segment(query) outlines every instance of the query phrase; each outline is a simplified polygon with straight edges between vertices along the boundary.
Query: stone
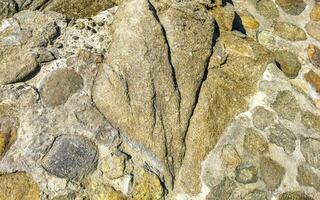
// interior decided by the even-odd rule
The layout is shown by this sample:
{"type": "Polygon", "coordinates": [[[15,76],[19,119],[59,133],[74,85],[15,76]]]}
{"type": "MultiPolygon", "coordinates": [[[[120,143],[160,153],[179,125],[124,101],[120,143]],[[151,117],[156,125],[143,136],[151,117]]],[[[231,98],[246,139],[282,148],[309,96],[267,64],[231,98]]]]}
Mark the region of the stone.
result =
{"type": "Polygon", "coordinates": [[[303,29],[302,29],[295,25],[291,23],[283,22],[275,22],[274,25],[274,34],[275,34],[280,37],[290,41],[303,41],[307,39],[307,36],[303,29]]]}
{"type": "Polygon", "coordinates": [[[320,21],[320,3],[315,3],[313,8],[312,9],[310,13],[310,19],[313,21],[320,21]]]}
{"type": "Polygon", "coordinates": [[[305,74],[304,73],[304,77],[309,84],[313,87],[314,87],[316,92],[319,93],[320,93],[320,76],[312,70],[311,70],[305,74]]]}
{"type": "Polygon", "coordinates": [[[228,200],[232,194],[234,190],[236,187],[235,183],[230,179],[226,177],[219,183],[219,184],[212,188],[206,198],[206,200],[228,200]]]}
{"type": "Polygon", "coordinates": [[[306,4],[304,0],[294,0],[296,1],[288,0],[275,0],[276,4],[280,6],[282,10],[283,10],[288,14],[297,16],[301,14],[305,9],[306,8],[306,4]]]}
{"type": "Polygon", "coordinates": [[[274,116],[272,112],[261,106],[259,106],[255,108],[252,115],[252,120],[255,127],[261,130],[263,130],[267,127],[273,124],[274,122],[274,116]]]}
{"type": "Polygon", "coordinates": [[[197,95],[201,86],[213,45],[214,19],[204,5],[194,2],[179,3],[174,2],[157,16],[155,11],[161,6],[162,2],[130,0],[121,4],[115,16],[113,37],[113,41],[110,46],[104,63],[100,68],[93,89],[93,100],[99,109],[108,119],[113,124],[122,131],[127,133],[129,138],[139,142],[141,146],[149,151],[160,161],[167,184],[171,184],[172,174],[178,172],[181,165],[185,149],[184,140],[189,122],[195,106],[197,95]],[[120,53],[118,49],[123,49],[125,53],[120,53]],[[133,55],[129,52],[138,52],[133,55]],[[199,16],[194,18],[196,12],[199,16]],[[164,35],[163,28],[167,34],[164,35]]]}
{"type": "Polygon", "coordinates": [[[245,150],[251,154],[255,155],[259,155],[267,151],[268,149],[268,143],[266,139],[257,131],[251,128],[247,128],[246,131],[244,138],[243,146],[245,150]]]}
{"type": "Polygon", "coordinates": [[[162,184],[159,178],[155,173],[149,172],[145,170],[140,170],[136,178],[135,176],[135,181],[133,185],[132,192],[130,197],[129,200],[137,200],[135,199],[143,200],[147,200],[152,199],[157,200],[164,199],[164,194],[165,196],[164,190],[162,186],[162,184]]]}
{"type": "Polygon", "coordinates": [[[259,28],[260,24],[251,14],[247,13],[239,13],[242,23],[242,24],[246,30],[255,30],[259,28]]]}
{"type": "Polygon", "coordinates": [[[318,41],[320,41],[320,22],[317,22],[311,21],[307,23],[305,27],[306,30],[309,35],[318,41]]]}
{"type": "Polygon", "coordinates": [[[224,165],[226,169],[230,169],[232,170],[236,168],[241,163],[241,159],[237,151],[233,145],[229,144],[228,144],[224,146],[221,152],[221,157],[224,165]]]}
{"type": "Polygon", "coordinates": [[[72,0],[68,2],[68,3],[63,0],[54,0],[49,3],[42,6],[42,10],[48,11],[48,10],[57,12],[65,14],[67,17],[77,19],[77,18],[81,18],[90,17],[96,15],[98,12],[106,10],[111,7],[116,6],[115,5],[112,0],[94,0],[90,1],[84,0],[72,0]]]}
{"type": "Polygon", "coordinates": [[[298,168],[298,173],[296,179],[299,184],[303,186],[312,187],[318,191],[319,193],[320,189],[320,178],[309,166],[305,165],[300,165],[298,168]]]}
{"type": "Polygon", "coordinates": [[[309,165],[317,169],[320,169],[320,141],[316,139],[310,138],[303,140],[302,141],[300,145],[300,148],[303,155],[309,165]]]}
{"type": "Polygon", "coordinates": [[[83,177],[87,175],[96,169],[98,160],[98,150],[95,144],[86,138],[82,136],[67,135],[63,135],[56,138],[51,147],[49,151],[42,160],[42,164],[45,169],[51,174],[56,176],[60,178],[65,178],[73,180],[79,180],[83,177]]]}
{"type": "Polygon", "coordinates": [[[99,200],[126,200],[127,198],[122,194],[114,189],[110,186],[102,184],[93,184],[95,185],[91,185],[87,188],[86,189],[88,198],[90,199],[99,200]]]}
{"type": "Polygon", "coordinates": [[[52,200],[72,200],[76,199],[76,197],[75,193],[71,193],[66,195],[61,195],[53,197],[52,200]]]}
{"type": "Polygon", "coordinates": [[[291,131],[281,124],[277,124],[275,125],[274,125],[268,129],[268,138],[270,142],[275,144],[280,147],[282,147],[285,151],[286,153],[291,154],[294,152],[296,144],[295,143],[296,139],[297,139],[295,135],[291,131]]]}
{"type": "Polygon", "coordinates": [[[307,111],[302,114],[302,118],[301,120],[304,125],[308,128],[311,128],[315,130],[316,131],[320,132],[320,116],[312,113],[313,112],[307,111]]]}
{"type": "Polygon", "coordinates": [[[231,31],[233,27],[233,23],[235,18],[235,11],[233,5],[229,3],[226,3],[226,5],[222,7],[220,6],[214,7],[212,11],[212,15],[213,15],[218,25],[221,30],[230,31],[231,31]]]}
{"type": "Polygon", "coordinates": [[[312,44],[311,43],[308,47],[307,52],[308,57],[310,61],[315,67],[320,68],[320,49],[314,45],[312,44]]]}
{"type": "Polygon", "coordinates": [[[16,2],[13,0],[3,0],[1,1],[0,2],[0,22],[5,18],[7,18],[13,16],[18,10],[16,2]]]}
{"type": "Polygon", "coordinates": [[[279,13],[278,8],[277,8],[275,3],[271,0],[258,0],[256,4],[256,9],[258,13],[264,17],[269,20],[273,20],[279,18],[279,13]]]}
{"type": "Polygon", "coordinates": [[[0,50],[0,85],[2,85],[17,82],[21,80],[27,76],[34,71],[35,71],[38,66],[35,56],[31,54],[28,50],[22,47],[14,47],[4,50],[0,50]]]}
{"type": "Polygon", "coordinates": [[[250,192],[243,197],[243,200],[268,200],[268,196],[266,191],[259,190],[255,189],[257,190],[254,190],[250,192]]]}
{"type": "Polygon", "coordinates": [[[21,44],[22,35],[22,31],[18,22],[18,21],[12,18],[7,18],[9,19],[4,19],[1,23],[1,19],[0,22],[0,49],[2,48],[6,48],[19,45],[21,44]]]}
{"type": "Polygon", "coordinates": [[[13,173],[0,175],[0,199],[7,200],[15,200],[19,199],[28,200],[40,200],[40,190],[38,185],[34,180],[31,175],[24,172],[17,172],[13,173]]]}
{"type": "Polygon", "coordinates": [[[261,180],[265,183],[267,188],[272,191],[276,190],[280,185],[282,181],[285,171],[284,167],[282,166],[278,163],[270,158],[266,157],[261,157],[260,160],[260,166],[261,180]]]}
{"type": "Polygon", "coordinates": [[[38,53],[37,62],[40,63],[44,63],[49,62],[55,59],[55,56],[49,51],[45,49],[41,49],[38,53]]]}
{"type": "Polygon", "coordinates": [[[291,192],[287,192],[280,194],[278,200],[314,200],[314,199],[307,195],[303,192],[299,191],[289,191],[291,192]]]}
{"type": "Polygon", "coordinates": [[[276,99],[275,100],[271,106],[273,110],[275,110],[279,116],[280,117],[287,120],[293,121],[298,113],[300,112],[300,109],[296,99],[292,92],[288,90],[283,90],[285,91],[280,91],[277,95],[276,99]]]}
{"type": "Polygon", "coordinates": [[[108,155],[105,158],[101,159],[101,171],[110,179],[115,179],[119,178],[124,175],[125,165],[126,159],[125,155],[119,154],[119,155],[112,153],[108,155]]]}
{"type": "Polygon", "coordinates": [[[275,51],[275,56],[277,64],[278,64],[285,75],[290,78],[296,78],[298,75],[301,68],[301,64],[296,55],[286,50],[281,50],[279,51],[275,51]]]}
{"type": "Polygon", "coordinates": [[[240,183],[248,184],[249,183],[253,183],[257,182],[258,178],[258,171],[256,167],[251,165],[245,165],[241,164],[243,165],[238,166],[236,170],[236,176],[235,180],[240,183]]]}
{"type": "Polygon", "coordinates": [[[41,86],[40,87],[40,93],[42,101],[48,106],[53,108],[60,105],[65,103],[69,98],[71,96],[83,87],[83,80],[82,78],[75,70],[71,69],[59,69],[55,71],[54,71],[50,74],[48,76],[43,82],[41,86]]]}

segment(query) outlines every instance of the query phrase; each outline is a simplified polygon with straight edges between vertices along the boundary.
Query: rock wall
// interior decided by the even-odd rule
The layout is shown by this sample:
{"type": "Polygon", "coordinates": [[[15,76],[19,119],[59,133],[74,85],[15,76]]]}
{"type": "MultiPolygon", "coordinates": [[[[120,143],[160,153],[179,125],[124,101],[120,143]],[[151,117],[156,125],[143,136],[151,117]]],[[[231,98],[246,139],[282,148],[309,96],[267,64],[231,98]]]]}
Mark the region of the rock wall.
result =
{"type": "Polygon", "coordinates": [[[28,1],[0,0],[0,102],[0,199],[77,199],[105,200],[110,199],[148,200],[165,199],[223,200],[250,199],[261,200],[320,199],[320,110],[320,16],[320,2],[312,0],[236,0],[232,1],[188,0],[158,0],[90,1],[74,0],[70,2],[56,0],[28,1]]]}

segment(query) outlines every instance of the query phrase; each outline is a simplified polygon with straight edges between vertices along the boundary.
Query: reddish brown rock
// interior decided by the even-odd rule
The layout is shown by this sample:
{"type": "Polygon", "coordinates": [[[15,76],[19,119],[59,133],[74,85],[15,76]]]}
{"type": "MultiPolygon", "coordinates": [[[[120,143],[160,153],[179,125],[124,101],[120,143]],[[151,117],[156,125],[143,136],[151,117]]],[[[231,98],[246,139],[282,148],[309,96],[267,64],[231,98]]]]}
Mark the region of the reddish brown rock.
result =
{"type": "Polygon", "coordinates": [[[316,90],[319,94],[320,92],[320,76],[312,70],[309,71],[309,72],[304,75],[305,79],[314,87],[315,87],[316,90]]]}
{"type": "Polygon", "coordinates": [[[310,44],[307,50],[308,57],[311,63],[315,66],[320,68],[320,50],[319,48],[312,44],[310,44]]]}

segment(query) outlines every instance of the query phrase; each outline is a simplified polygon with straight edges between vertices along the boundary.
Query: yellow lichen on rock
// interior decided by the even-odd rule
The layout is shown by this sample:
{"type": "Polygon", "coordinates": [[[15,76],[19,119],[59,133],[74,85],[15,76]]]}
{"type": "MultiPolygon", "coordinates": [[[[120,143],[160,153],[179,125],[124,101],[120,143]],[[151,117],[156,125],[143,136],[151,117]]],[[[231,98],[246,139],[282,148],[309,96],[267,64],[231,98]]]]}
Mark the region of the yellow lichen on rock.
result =
{"type": "Polygon", "coordinates": [[[18,173],[5,174],[0,176],[0,200],[40,200],[40,192],[39,188],[37,184],[33,179],[32,176],[24,172],[16,172],[18,173]]]}

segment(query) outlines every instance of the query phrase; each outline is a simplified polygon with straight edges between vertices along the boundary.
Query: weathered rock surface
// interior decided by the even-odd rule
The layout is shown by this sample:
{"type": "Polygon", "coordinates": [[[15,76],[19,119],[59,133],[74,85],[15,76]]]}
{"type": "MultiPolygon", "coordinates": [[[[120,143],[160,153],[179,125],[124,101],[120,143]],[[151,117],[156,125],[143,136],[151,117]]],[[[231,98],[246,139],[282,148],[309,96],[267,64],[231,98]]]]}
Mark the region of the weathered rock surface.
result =
{"type": "Polygon", "coordinates": [[[244,141],[243,145],[245,150],[254,155],[258,155],[268,150],[268,145],[267,141],[259,132],[254,130],[255,129],[247,129],[244,137],[244,141]]]}
{"type": "Polygon", "coordinates": [[[309,138],[301,142],[301,151],[307,162],[308,163],[312,166],[317,169],[320,169],[320,157],[319,159],[320,153],[320,141],[315,139],[309,138]]]}
{"type": "Polygon", "coordinates": [[[314,199],[310,197],[303,192],[299,192],[300,191],[296,192],[288,192],[280,194],[279,199],[280,200],[312,200],[314,199]]]}
{"type": "Polygon", "coordinates": [[[39,187],[35,181],[33,179],[31,175],[24,172],[15,172],[17,173],[6,174],[0,175],[0,185],[1,183],[0,192],[0,199],[7,200],[15,200],[19,199],[30,200],[40,200],[40,191],[39,187]]]}
{"type": "Polygon", "coordinates": [[[307,36],[303,29],[302,29],[295,25],[291,23],[283,22],[276,22],[274,25],[274,33],[279,36],[287,40],[294,41],[303,41],[307,39],[307,36]]]}
{"type": "Polygon", "coordinates": [[[269,190],[272,190],[270,191],[277,189],[281,183],[282,180],[285,173],[285,170],[283,166],[271,159],[267,157],[261,157],[260,162],[260,168],[261,178],[264,182],[269,190]]]}
{"type": "Polygon", "coordinates": [[[291,131],[284,126],[280,124],[279,125],[275,125],[271,127],[270,127],[269,131],[268,138],[270,142],[275,144],[281,147],[288,153],[293,153],[293,152],[295,149],[295,142],[297,138],[296,137],[291,131]]]}
{"type": "Polygon", "coordinates": [[[304,0],[298,0],[294,1],[288,0],[276,0],[276,3],[287,13],[291,15],[298,15],[302,13],[305,10],[306,4],[304,0]]]}
{"type": "Polygon", "coordinates": [[[320,179],[319,177],[310,166],[304,165],[300,165],[298,168],[298,173],[296,178],[297,182],[304,186],[312,187],[318,191],[320,191],[320,179]]]}
{"type": "Polygon", "coordinates": [[[280,117],[289,120],[294,120],[296,116],[299,112],[300,110],[298,104],[297,106],[297,101],[292,92],[288,91],[284,90],[286,91],[280,91],[277,96],[273,104],[272,103],[272,108],[277,112],[280,117]]]}

